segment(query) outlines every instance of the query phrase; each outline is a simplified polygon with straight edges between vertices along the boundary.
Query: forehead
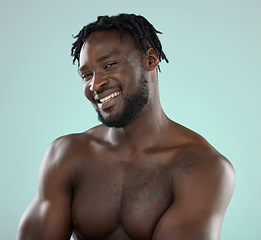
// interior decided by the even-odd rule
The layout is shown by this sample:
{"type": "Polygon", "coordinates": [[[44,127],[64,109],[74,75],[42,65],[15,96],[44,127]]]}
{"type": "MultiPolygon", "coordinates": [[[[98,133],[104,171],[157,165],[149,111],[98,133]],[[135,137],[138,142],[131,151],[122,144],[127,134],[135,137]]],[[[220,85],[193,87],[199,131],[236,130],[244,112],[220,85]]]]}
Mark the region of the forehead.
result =
{"type": "Polygon", "coordinates": [[[79,62],[81,66],[86,60],[94,59],[91,57],[102,57],[102,55],[114,54],[124,56],[126,56],[132,53],[137,51],[134,41],[129,35],[123,35],[122,39],[120,39],[120,35],[118,31],[114,30],[110,31],[105,31],[93,32],[87,39],[83,45],[80,53],[80,57],[79,62]]]}

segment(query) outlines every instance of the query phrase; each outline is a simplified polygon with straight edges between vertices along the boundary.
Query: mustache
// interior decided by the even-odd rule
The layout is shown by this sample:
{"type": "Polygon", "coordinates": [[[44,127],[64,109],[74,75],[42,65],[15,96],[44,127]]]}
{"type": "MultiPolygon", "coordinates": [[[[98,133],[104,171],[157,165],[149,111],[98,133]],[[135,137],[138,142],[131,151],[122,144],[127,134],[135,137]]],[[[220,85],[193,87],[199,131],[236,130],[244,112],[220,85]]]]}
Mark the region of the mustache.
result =
{"type": "Polygon", "coordinates": [[[120,87],[118,86],[114,86],[104,85],[102,86],[101,86],[99,90],[94,92],[93,96],[94,94],[94,96],[103,92],[107,90],[118,88],[120,87]]]}

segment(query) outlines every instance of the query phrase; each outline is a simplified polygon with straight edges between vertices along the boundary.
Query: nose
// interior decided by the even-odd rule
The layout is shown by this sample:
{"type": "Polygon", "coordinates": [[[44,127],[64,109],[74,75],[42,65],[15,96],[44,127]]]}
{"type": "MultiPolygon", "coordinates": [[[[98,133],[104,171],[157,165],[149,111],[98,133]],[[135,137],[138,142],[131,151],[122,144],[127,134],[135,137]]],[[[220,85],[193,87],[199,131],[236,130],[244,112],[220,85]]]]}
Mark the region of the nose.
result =
{"type": "Polygon", "coordinates": [[[103,77],[102,74],[96,73],[94,73],[92,78],[90,82],[89,90],[93,92],[99,91],[103,85],[107,84],[108,83],[108,79],[103,77]]]}

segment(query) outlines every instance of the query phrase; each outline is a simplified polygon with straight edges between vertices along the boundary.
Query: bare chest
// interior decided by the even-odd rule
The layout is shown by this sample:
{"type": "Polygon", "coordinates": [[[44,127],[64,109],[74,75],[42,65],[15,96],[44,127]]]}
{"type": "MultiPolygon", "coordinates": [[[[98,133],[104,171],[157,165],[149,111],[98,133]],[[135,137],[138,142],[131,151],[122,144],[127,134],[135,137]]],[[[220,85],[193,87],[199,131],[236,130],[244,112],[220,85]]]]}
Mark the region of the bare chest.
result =
{"type": "Polygon", "coordinates": [[[172,201],[172,196],[170,188],[171,177],[167,168],[156,161],[149,161],[146,164],[129,166],[128,167],[116,164],[107,163],[89,165],[87,169],[82,169],[80,174],[73,198],[72,215],[75,233],[79,234],[77,239],[112,239],[116,240],[133,239],[151,239],[155,228],[158,221],[170,205],[172,201]]]}

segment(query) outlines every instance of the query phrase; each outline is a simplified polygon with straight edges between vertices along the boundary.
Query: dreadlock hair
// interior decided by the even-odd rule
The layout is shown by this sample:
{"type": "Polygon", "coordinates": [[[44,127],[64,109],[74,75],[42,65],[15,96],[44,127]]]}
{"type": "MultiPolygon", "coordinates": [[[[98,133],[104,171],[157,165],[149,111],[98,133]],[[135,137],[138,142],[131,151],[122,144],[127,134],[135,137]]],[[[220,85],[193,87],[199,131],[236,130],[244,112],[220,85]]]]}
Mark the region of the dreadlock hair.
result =
{"type": "Polygon", "coordinates": [[[124,34],[128,34],[134,39],[137,49],[146,54],[147,54],[147,49],[151,47],[155,50],[159,57],[159,61],[164,60],[168,63],[169,62],[165,54],[162,49],[162,46],[157,34],[162,34],[160,31],[156,30],[150,22],[142,16],[133,14],[119,14],[114,16],[98,16],[96,21],[89,24],[83,27],[81,31],[77,35],[72,37],[77,39],[72,45],[71,51],[71,55],[73,58],[73,64],[75,64],[76,59],[79,62],[80,53],[82,46],[89,36],[94,32],[100,31],[104,31],[117,30],[120,35],[120,41],[124,34]]]}

